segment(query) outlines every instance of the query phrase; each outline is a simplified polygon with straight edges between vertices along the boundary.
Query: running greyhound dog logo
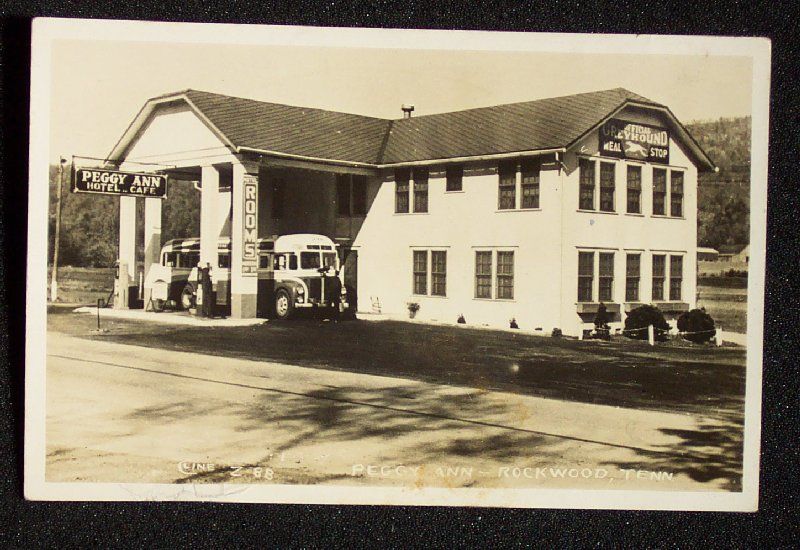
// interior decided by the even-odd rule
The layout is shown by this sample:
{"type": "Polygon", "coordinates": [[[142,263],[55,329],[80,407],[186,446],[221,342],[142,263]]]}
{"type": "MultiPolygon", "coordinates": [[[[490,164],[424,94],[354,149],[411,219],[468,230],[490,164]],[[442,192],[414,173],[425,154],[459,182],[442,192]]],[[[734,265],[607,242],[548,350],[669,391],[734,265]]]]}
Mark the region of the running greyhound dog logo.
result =
{"type": "Polygon", "coordinates": [[[641,144],[629,141],[624,142],[625,152],[626,156],[631,157],[647,158],[649,154],[648,149],[641,144]]]}

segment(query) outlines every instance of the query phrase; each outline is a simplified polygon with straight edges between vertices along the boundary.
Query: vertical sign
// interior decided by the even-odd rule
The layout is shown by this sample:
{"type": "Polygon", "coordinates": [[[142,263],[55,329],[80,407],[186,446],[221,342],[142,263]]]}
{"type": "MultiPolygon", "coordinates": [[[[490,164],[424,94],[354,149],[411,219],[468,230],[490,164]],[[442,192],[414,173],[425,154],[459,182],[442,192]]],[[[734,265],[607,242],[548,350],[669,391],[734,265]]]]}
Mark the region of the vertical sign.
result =
{"type": "Polygon", "coordinates": [[[258,223],[258,175],[245,173],[243,179],[244,210],[243,225],[243,244],[241,264],[243,276],[256,276],[258,267],[258,245],[257,241],[258,223]]]}

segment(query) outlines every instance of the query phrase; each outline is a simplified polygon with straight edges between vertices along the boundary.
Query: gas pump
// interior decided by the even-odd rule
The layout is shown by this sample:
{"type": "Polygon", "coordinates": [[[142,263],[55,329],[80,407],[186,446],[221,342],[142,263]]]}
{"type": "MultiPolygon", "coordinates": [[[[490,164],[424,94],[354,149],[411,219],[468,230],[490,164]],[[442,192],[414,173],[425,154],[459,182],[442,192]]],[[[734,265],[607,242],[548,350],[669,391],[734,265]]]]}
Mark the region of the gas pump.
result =
{"type": "Polygon", "coordinates": [[[213,294],[213,287],[210,274],[211,266],[207,263],[205,267],[200,267],[197,272],[198,274],[196,297],[196,311],[198,316],[203,317],[211,317],[213,314],[213,305],[215,301],[213,294]]]}

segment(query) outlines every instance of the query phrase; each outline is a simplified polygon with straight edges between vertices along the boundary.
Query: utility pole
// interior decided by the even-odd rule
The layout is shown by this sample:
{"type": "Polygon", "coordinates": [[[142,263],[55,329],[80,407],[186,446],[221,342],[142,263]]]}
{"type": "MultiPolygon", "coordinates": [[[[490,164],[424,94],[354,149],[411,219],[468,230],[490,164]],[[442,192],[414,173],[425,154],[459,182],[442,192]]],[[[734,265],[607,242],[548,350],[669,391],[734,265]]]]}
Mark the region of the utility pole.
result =
{"type": "Polygon", "coordinates": [[[61,219],[62,201],[64,166],[67,162],[65,158],[61,156],[58,168],[57,188],[56,195],[56,213],[54,241],[53,262],[51,272],[50,301],[54,304],[57,300],[57,278],[61,219]]]}

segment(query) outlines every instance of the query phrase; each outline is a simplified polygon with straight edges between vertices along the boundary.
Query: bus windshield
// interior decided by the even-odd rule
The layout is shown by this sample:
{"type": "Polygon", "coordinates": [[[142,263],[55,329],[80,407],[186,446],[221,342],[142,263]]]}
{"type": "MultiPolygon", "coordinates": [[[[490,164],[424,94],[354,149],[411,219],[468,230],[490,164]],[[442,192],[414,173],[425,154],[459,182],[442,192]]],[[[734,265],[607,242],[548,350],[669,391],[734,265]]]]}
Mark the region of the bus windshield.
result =
{"type": "Polygon", "coordinates": [[[320,252],[301,252],[300,259],[301,269],[316,269],[321,267],[320,258],[320,252]]]}

